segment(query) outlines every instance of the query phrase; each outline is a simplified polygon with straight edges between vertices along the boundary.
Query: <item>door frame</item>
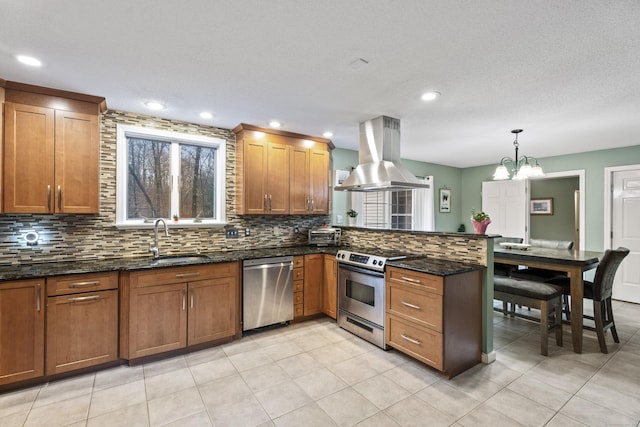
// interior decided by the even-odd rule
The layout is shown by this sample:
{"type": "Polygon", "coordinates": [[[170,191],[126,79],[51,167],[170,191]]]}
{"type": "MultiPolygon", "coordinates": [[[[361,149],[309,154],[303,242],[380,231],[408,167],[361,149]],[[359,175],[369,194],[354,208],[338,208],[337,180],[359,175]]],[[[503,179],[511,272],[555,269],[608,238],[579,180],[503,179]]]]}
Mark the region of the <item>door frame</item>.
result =
{"type": "Polygon", "coordinates": [[[640,164],[634,164],[636,165],[617,166],[604,168],[604,225],[603,230],[604,236],[603,243],[604,249],[611,249],[611,245],[612,239],[611,235],[612,231],[612,215],[613,193],[612,194],[613,176],[614,172],[619,172],[629,170],[640,170],[640,164]]]}
{"type": "Polygon", "coordinates": [[[579,183],[579,191],[580,195],[579,200],[579,222],[580,250],[585,250],[586,244],[586,220],[585,215],[586,210],[585,183],[585,179],[586,173],[584,169],[579,170],[572,170],[556,172],[550,172],[539,178],[530,178],[530,180],[539,180],[568,177],[578,177],[579,183]]]}

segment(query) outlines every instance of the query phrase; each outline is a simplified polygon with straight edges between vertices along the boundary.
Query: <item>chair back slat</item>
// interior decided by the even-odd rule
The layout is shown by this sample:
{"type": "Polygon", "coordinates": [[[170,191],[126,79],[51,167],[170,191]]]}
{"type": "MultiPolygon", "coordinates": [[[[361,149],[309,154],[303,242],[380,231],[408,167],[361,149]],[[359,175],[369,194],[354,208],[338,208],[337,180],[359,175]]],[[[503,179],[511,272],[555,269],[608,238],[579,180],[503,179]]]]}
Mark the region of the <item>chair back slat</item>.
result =
{"type": "Polygon", "coordinates": [[[616,272],[623,260],[629,253],[629,249],[622,247],[612,250],[610,249],[606,250],[597,268],[593,283],[593,299],[597,301],[601,301],[606,298],[610,297],[612,293],[612,288],[616,272]]]}

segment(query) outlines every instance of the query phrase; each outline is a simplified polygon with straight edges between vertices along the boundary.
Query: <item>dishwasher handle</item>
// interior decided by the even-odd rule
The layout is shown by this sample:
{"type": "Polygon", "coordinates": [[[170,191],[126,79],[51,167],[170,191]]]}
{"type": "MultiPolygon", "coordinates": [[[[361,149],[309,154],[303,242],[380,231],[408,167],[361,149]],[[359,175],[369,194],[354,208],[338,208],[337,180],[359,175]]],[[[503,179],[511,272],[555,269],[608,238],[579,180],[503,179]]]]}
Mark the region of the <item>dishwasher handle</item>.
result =
{"type": "Polygon", "coordinates": [[[290,270],[293,270],[293,262],[288,263],[286,262],[282,262],[284,263],[279,263],[263,264],[252,266],[247,266],[243,267],[243,271],[256,270],[275,268],[279,268],[286,267],[288,266],[290,270]]]}

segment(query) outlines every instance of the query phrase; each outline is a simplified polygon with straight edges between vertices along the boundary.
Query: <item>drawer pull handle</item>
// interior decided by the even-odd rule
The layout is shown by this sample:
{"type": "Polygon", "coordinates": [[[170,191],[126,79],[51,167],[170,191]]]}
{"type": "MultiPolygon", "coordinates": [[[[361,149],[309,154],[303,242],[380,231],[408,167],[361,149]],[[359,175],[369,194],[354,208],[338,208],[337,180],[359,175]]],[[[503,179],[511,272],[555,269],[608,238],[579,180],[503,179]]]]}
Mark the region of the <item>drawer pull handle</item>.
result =
{"type": "Polygon", "coordinates": [[[402,280],[403,280],[414,283],[421,283],[421,281],[420,280],[407,277],[401,276],[402,280]]]}
{"type": "Polygon", "coordinates": [[[412,338],[409,337],[403,334],[402,333],[401,338],[412,343],[416,345],[421,345],[421,342],[412,338]]]}
{"type": "Polygon", "coordinates": [[[79,282],[71,283],[67,286],[70,288],[82,287],[87,286],[93,286],[98,285],[101,283],[98,281],[88,281],[86,282],[79,282]]]}
{"type": "Polygon", "coordinates": [[[90,296],[78,297],[68,298],[68,301],[73,302],[80,302],[92,300],[96,300],[100,298],[102,296],[98,295],[94,295],[90,296]]]}
{"type": "Polygon", "coordinates": [[[193,308],[194,306],[194,290],[192,289],[190,293],[190,308],[193,308]]]}
{"type": "Polygon", "coordinates": [[[405,301],[401,301],[401,304],[408,307],[419,310],[421,310],[421,307],[417,305],[412,304],[405,301]]]}
{"type": "Polygon", "coordinates": [[[39,313],[41,310],[41,284],[37,284],[36,287],[36,309],[39,313]]]}
{"type": "Polygon", "coordinates": [[[177,279],[178,278],[182,278],[189,277],[199,276],[200,273],[198,272],[194,272],[190,273],[184,273],[176,274],[177,279]]]}
{"type": "Polygon", "coordinates": [[[182,309],[183,311],[186,310],[186,304],[187,294],[187,290],[183,288],[182,291],[182,309]]]}

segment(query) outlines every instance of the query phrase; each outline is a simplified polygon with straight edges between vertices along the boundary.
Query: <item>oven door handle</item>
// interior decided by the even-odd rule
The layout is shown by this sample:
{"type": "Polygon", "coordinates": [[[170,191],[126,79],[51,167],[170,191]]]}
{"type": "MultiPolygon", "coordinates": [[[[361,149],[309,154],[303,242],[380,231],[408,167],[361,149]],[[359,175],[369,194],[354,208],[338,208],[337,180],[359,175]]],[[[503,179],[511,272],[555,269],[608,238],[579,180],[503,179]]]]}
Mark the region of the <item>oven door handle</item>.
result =
{"type": "Polygon", "coordinates": [[[356,267],[351,265],[345,264],[338,262],[338,268],[343,270],[356,272],[374,277],[385,278],[385,276],[384,272],[381,272],[373,270],[362,268],[356,267]]]}

